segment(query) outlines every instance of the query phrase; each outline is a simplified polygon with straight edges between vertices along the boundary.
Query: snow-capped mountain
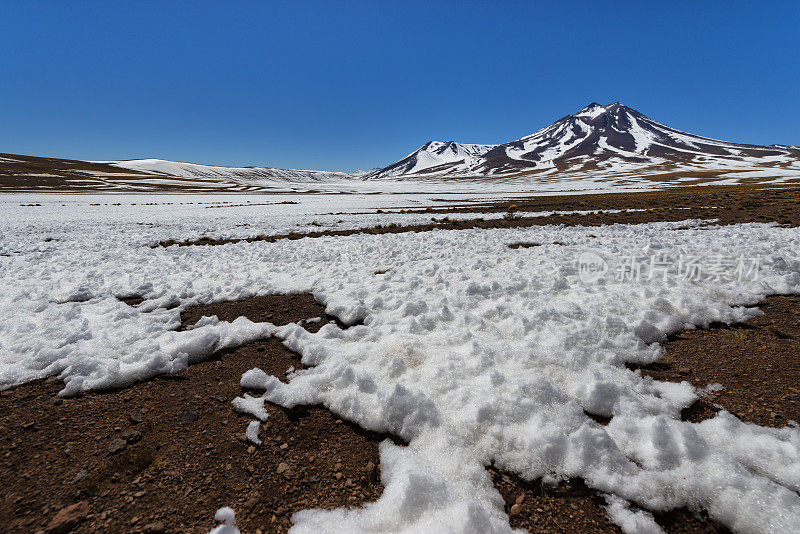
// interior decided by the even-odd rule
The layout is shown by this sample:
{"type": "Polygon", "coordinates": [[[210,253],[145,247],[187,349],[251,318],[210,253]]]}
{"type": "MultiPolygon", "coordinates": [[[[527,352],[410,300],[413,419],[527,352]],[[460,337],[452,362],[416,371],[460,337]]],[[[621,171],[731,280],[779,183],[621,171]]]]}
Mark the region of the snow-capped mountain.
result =
{"type": "Polygon", "coordinates": [[[715,140],[679,131],[651,119],[635,110],[616,102],[605,106],[593,103],[573,115],[569,115],[528,136],[504,144],[486,145],[430,141],[411,154],[387,167],[351,173],[259,167],[226,167],[153,159],[113,161],[83,161],[0,154],[0,191],[227,192],[294,192],[298,193],[383,192],[522,192],[576,192],[656,189],[689,185],[728,185],[758,183],[800,183],[800,147],[783,145],[748,145],[715,140]]]}
{"type": "Polygon", "coordinates": [[[378,176],[382,177],[437,173],[441,170],[446,171],[456,166],[471,168],[480,163],[484,155],[495,147],[495,145],[464,144],[451,141],[444,142],[430,141],[411,154],[391,165],[382,169],[378,169],[366,177],[378,176]]]}
{"type": "Polygon", "coordinates": [[[555,172],[606,171],[625,171],[650,168],[668,169],[677,166],[693,170],[737,170],[743,167],[759,167],[800,169],[800,148],[780,145],[761,146],[724,142],[678,131],[655,121],[633,109],[616,102],[605,106],[592,103],[574,115],[568,115],[533,134],[514,141],[497,145],[472,145],[453,142],[429,142],[400,161],[368,174],[366,178],[426,177],[507,176],[555,172]]]}
{"type": "Polygon", "coordinates": [[[357,176],[341,172],[287,169],[264,167],[226,167],[153,159],[143,159],[116,161],[87,161],[37,157],[13,154],[0,154],[0,191],[85,191],[137,192],[339,192],[343,183],[351,183],[357,180],[357,176]]]}

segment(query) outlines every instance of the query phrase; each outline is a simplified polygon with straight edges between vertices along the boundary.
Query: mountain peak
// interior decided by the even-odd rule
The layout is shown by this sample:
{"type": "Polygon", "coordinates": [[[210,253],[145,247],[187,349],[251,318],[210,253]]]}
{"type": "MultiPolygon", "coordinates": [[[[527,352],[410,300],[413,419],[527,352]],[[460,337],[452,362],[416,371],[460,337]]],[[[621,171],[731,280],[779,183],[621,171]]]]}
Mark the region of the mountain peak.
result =
{"type": "Polygon", "coordinates": [[[621,108],[627,108],[618,101],[605,105],[601,105],[596,102],[592,102],[571,117],[586,117],[590,119],[593,119],[605,113],[614,112],[621,108]]]}
{"type": "Polygon", "coordinates": [[[497,145],[483,145],[430,141],[405,158],[370,175],[374,177],[415,176],[423,177],[444,176],[510,176],[535,173],[617,171],[680,166],[699,170],[726,169],[738,166],[752,166],[756,160],[772,165],[800,160],[798,149],[787,147],[747,145],[714,140],[679,131],[659,123],[618,101],[605,105],[592,102],[575,114],[566,116],[530,135],[510,142],[497,145]]]}

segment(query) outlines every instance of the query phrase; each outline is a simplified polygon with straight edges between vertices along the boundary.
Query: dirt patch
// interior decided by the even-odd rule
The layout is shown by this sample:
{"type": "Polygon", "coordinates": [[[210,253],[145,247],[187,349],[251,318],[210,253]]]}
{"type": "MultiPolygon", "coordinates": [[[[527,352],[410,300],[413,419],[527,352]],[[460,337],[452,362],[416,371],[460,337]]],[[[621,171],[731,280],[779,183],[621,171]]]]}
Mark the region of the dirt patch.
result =
{"type": "MultiPolygon", "coordinates": [[[[242,393],[238,382],[243,372],[254,367],[283,378],[289,366],[302,367],[297,356],[275,339],[269,339],[216,354],[213,359],[191,366],[183,375],[158,378],[119,391],[87,394],[79,398],[61,399],[55,396],[63,386],[56,378],[22,385],[0,393],[0,476],[4,481],[0,504],[0,521],[4,532],[34,532],[44,528],[63,508],[86,501],[90,511],[72,532],[109,532],[156,531],[163,525],[170,532],[207,532],[217,508],[232,505],[245,532],[286,531],[291,514],[302,509],[348,507],[377,499],[380,494],[378,443],[386,438],[342,421],[321,407],[286,409],[268,404],[269,419],[261,431],[262,446],[244,442],[243,434],[251,418],[234,413],[230,402],[242,393]]],[[[228,320],[238,313],[260,321],[269,314],[276,325],[326,314],[309,294],[263,298],[254,301],[185,310],[186,322],[209,313],[228,320]]],[[[324,324],[325,320],[305,325],[311,330],[324,324]]]]}
{"type": "Polygon", "coordinates": [[[144,297],[139,295],[129,295],[131,296],[117,297],[120,301],[128,305],[128,306],[135,307],[139,305],[145,301],[144,297]]]}
{"type": "Polygon", "coordinates": [[[321,318],[317,325],[306,324],[306,329],[315,331],[324,324],[331,321],[337,322],[336,318],[327,314],[324,307],[319,304],[311,294],[290,294],[288,295],[274,295],[258,296],[234,301],[192,306],[185,309],[181,314],[181,331],[192,325],[204,316],[217,316],[220,321],[226,321],[230,322],[241,316],[246,317],[254,322],[271,322],[275,324],[283,324],[303,319],[321,318]],[[296,317],[291,321],[285,320],[286,317],[296,317]]]}
{"type": "Polygon", "coordinates": [[[759,306],[766,314],[743,324],[731,325],[714,325],[708,329],[688,330],[670,337],[664,345],[665,356],[653,364],[642,368],[642,373],[658,380],[676,382],[687,381],[697,388],[704,388],[710,384],[719,383],[725,388],[710,395],[684,411],[684,417],[691,421],[700,421],[713,416],[721,406],[744,421],[764,426],[783,427],[790,421],[800,422],[800,296],[772,296],[759,306]]]}
{"type": "MultiPolygon", "coordinates": [[[[512,527],[525,529],[532,533],[582,533],[586,532],[601,533],[622,533],[621,529],[610,521],[605,510],[606,503],[600,492],[588,487],[581,479],[572,479],[556,485],[544,483],[540,480],[527,482],[512,474],[490,467],[488,470],[495,486],[504,498],[512,527]]],[[[668,533],[729,533],[727,528],[711,519],[704,513],[695,513],[685,509],[679,509],[663,513],[653,513],[655,521],[668,533]]]]}
{"type": "Polygon", "coordinates": [[[527,482],[509,473],[490,467],[488,471],[497,489],[504,498],[512,527],[525,529],[532,533],[569,532],[599,532],[620,533],[620,529],[610,521],[603,507],[604,501],[598,492],[589,488],[580,480],[571,480],[555,486],[544,484],[540,481],[527,482]]]}

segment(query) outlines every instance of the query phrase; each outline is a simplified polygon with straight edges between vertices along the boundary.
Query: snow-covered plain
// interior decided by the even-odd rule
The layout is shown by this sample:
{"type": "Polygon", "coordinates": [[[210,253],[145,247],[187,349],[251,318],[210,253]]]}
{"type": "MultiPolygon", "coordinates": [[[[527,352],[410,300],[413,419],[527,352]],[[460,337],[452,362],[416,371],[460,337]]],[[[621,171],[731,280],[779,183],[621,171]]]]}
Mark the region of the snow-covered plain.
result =
{"type": "Polygon", "coordinates": [[[626,362],[649,363],[661,356],[659,341],[667,333],[712,322],[744,321],[760,312],[751,307],[770,294],[800,292],[800,230],[758,223],[720,227],[692,222],[607,226],[445,231],[235,243],[220,246],[149,248],[156,241],[211,236],[242,236],[314,228],[320,217],[335,217],[354,227],[371,225],[374,214],[338,215],[390,208],[425,207],[432,198],[397,195],[258,197],[261,204],[210,208],[196,202],[222,202],[219,197],[5,195],[0,202],[0,388],[56,374],[65,381],[64,395],[131,383],[164,372],[176,372],[222,348],[274,334],[300,354],[307,369],[293,372],[287,384],[254,368],[242,377],[242,385],[264,391],[263,397],[244,395],[233,406],[261,421],[270,413],[269,401],[285,406],[320,404],[367,429],[391,433],[409,441],[409,447],[381,444],[381,476],[386,491],[377,502],[353,509],[303,511],[293,517],[296,532],[509,532],[502,499],[484,469],[491,462],[526,479],[579,477],[608,496],[609,515],[629,532],[657,529],[648,511],[685,507],[707,510],[711,516],[739,532],[800,532],[800,430],[795,426],[773,430],[742,422],[727,412],[698,424],[680,421],[680,411],[702,394],[687,384],[658,383],[624,367],[626,362]],[[726,283],[659,278],[584,284],[579,280],[576,258],[589,249],[614,257],[654,254],[761,257],[759,280],[726,283]],[[229,324],[207,317],[194,329],[177,333],[180,310],[189,305],[286,292],[312,292],[329,313],[354,326],[343,330],[331,323],[313,335],[297,324],[278,327],[241,318],[229,324]],[[115,298],[137,293],[148,299],[135,309],[115,298]],[[559,244],[513,250],[506,245],[522,241],[559,244]],[[601,426],[583,412],[612,417],[608,426],[601,426]]]}

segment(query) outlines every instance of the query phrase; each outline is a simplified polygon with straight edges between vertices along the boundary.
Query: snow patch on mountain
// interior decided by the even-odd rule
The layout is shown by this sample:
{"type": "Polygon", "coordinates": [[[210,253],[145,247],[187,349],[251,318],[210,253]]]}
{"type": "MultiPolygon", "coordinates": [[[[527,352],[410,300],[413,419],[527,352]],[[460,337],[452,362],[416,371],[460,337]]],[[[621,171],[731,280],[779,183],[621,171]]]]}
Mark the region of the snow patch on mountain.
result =
{"type": "Polygon", "coordinates": [[[256,180],[266,178],[274,179],[276,178],[292,180],[328,180],[341,179],[349,177],[349,173],[330,171],[285,169],[266,167],[236,167],[216,166],[156,159],[136,159],[134,160],[106,161],[94,163],[108,163],[121,168],[152,174],[197,179],[233,179],[256,180]]]}
{"type": "Polygon", "coordinates": [[[558,169],[566,180],[574,178],[576,173],[617,172],[661,172],[672,169],[690,172],[733,170],[777,169],[776,175],[782,175],[781,170],[788,170],[800,179],[800,148],[782,145],[751,145],[726,142],[682,132],[655,121],[633,109],[616,102],[605,106],[593,103],[573,115],[569,115],[534,133],[514,141],[497,145],[469,145],[449,141],[445,143],[432,141],[398,162],[369,174],[367,178],[407,177],[411,178],[496,176],[505,177],[524,174],[534,178],[549,170],[558,169]]]}

